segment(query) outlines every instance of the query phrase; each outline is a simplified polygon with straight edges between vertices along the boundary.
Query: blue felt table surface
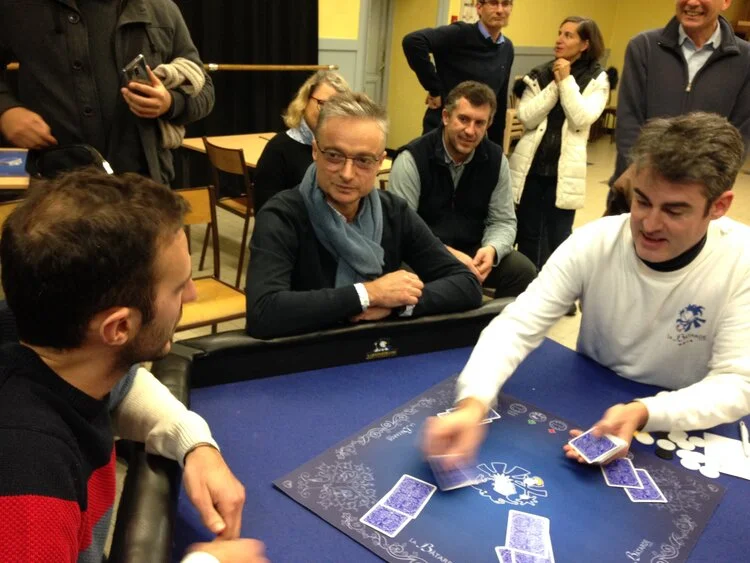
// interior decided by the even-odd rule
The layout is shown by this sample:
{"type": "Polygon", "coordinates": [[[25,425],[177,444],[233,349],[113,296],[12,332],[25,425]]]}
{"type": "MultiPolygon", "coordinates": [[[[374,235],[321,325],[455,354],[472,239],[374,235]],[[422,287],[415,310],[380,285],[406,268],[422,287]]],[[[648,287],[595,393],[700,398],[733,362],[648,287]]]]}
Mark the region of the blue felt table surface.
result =
{"type": "MultiPolygon", "coordinates": [[[[461,370],[472,349],[465,348],[306,372],[193,390],[190,407],[206,419],[230,467],[246,487],[246,501],[241,535],[264,540],[270,560],[277,562],[375,562],[379,558],[273,487],[272,482],[439,382],[461,370]]],[[[592,361],[548,340],[527,358],[502,390],[587,428],[612,404],[655,393],[656,389],[620,378],[592,361]]],[[[728,491],[691,554],[689,562],[746,561],[750,549],[747,519],[750,514],[750,482],[722,475],[718,480],[728,491]]],[[[190,543],[211,539],[183,491],[180,496],[176,530],[175,561],[190,543]]],[[[715,432],[737,438],[737,424],[721,426],[715,432]]],[[[634,442],[633,449],[652,450],[634,442]]]]}

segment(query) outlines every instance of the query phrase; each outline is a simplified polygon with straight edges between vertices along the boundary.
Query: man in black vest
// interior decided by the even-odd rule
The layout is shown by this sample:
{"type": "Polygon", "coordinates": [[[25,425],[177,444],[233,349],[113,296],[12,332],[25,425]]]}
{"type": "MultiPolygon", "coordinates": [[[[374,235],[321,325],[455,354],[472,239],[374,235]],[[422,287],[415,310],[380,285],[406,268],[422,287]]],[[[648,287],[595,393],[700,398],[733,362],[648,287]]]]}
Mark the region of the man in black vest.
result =
{"type": "Polygon", "coordinates": [[[401,196],[418,213],[451,253],[472,271],[482,284],[495,289],[495,297],[518,296],[536,276],[536,268],[527,258],[513,249],[516,233],[516,219],[511,192],[508,163],[500,147],[485,136],[497,108],[496,97],[488,85],[466,80],[449,92],[442,114],[442,126],[416,139],[404,147],[394,162],[389,179],[389,191],[401,196]]]}

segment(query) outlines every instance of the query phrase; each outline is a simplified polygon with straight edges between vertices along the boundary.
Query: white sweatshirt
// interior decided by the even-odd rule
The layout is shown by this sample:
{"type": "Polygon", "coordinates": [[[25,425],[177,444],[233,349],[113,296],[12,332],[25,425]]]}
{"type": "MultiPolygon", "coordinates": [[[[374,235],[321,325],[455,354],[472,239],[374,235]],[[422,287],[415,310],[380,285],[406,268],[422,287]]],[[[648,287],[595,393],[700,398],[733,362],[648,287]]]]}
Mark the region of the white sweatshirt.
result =
{"type": "Polygon", "coordinates": [[[458,400],[471,396],[492,405],[500,388],[530,351],[540,345],[547,330],[562,316],[576,299],[581,299],[582,316],[577,350],[628,379],[671,389],[640,400],[650,412],[644,431],[705,429],[750,414],[750,228],[727,218],[710,222],[706,245],[690,264],[674,272],[656,272],[642,263],[635,253],[628,214],[600,219],[580,228],[552,255],[535,282],[486,327],[458,381],[458,400]]]}

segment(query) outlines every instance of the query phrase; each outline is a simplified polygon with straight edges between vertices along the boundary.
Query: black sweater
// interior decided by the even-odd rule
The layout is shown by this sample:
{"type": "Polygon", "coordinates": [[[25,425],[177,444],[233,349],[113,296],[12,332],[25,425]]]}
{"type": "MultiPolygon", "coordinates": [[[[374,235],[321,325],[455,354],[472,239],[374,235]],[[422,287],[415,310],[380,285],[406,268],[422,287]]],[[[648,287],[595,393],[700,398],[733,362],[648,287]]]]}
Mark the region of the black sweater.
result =
{"type": "MultiPolygon", "coordinates": [[[[296,189],[281,192],[269,200],[257,216],[250,247],[251,253],[247,278],[247,332],[254,337],[269,338],[330,328],[342,323],[361,312],[361,304],[354,285],[335,288],[337,261],[317,239],[300,192],[296,189]]],[[[404,200],[386,192],[378,191],[382,204],[384,221],[381,245],[385,250],[383,275],[400,269],[405,261],[425,284],[422,296],[413,312],[413,316],[456,312],[478,307],[481,303],[481,289],[474,275],[451,255],[404,200]]]]}
{"type": "Polygon", "coordinates": [[[274,195],[280,191],[293,188],[300,183],[307,169],[312,162],[312,147],[294,140],[285,132],[277,134],[268,142],[261,155],[256,167],[254,181],[254,197],[255,213],[274,195]]]}
{"type": "Polygon", "coordinates": [[[507,94],[511,69],[514,58],[513,43],[506,37],[504,43],[496,44],[482,35],[477,24],[470,24],[463,22],[457,22],[449,25],[423,29],[407,34],[403,39],[402,46],[409,65],[415,73],[421,85],[433,96],[440,95],[445,103],[448,93],[461,81],[472,80],[487,84],[497,95],[497,111],[492,125],[488,133],[492,140],[501,144],[505,125],[505,115],[507,107],[507,94]],[[434,66],[430,59],[430,52],[434,59],[434,66]]]}

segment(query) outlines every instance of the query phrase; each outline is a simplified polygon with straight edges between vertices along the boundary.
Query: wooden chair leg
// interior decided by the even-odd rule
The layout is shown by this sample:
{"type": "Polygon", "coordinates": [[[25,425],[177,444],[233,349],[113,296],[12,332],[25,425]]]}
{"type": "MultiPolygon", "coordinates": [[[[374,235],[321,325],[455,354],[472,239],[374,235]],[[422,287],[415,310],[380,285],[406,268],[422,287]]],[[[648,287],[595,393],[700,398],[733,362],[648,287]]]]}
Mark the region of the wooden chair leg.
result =
{"type": "Polygon", "coordinates": [[[241,245],[238,264],[237,270],[237,274],[235,286],[239,290],[243,271],[243,267],[246,250],[250,216],[249,213],[245,218],[245,223],[243,228],[243,232],[241,240],[241,245]]]}
{"type": "MultiPolygon", "coordinates": [[[[207,224],[203,243],[201,255],[199,263],[199,270],[203,271],[206,256],[209,238],[210,233],[213,226],[212,224],[207,224]]],[[[214,253],[217,250],[213,249],[214,253]]]]}

